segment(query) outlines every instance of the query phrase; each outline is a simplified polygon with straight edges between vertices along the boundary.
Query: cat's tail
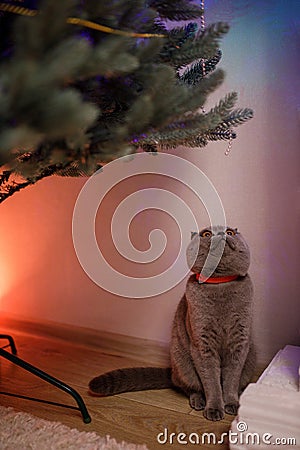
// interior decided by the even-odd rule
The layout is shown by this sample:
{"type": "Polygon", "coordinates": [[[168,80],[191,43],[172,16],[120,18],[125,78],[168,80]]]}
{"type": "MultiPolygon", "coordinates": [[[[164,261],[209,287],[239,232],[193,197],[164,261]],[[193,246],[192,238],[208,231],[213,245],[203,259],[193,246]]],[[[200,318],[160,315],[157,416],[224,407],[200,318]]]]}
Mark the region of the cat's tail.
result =
{"type": "Polygon", "coordinates": [[[105,373],[93,379],[89,382],[89,388],[92,394],[94,393],[108,396],[125,392],[169,388],[173,387],[171,380],[171,368],[143,367],[138,367],[134,368],[129,368],[119,369],[105,373]]]}

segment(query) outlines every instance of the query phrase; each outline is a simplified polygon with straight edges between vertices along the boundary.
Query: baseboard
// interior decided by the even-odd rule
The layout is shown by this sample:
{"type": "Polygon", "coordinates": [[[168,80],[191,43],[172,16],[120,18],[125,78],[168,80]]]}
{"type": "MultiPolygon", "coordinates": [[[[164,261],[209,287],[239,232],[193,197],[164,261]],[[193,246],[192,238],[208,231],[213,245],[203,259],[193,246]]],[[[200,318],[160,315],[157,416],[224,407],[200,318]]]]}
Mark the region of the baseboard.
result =
{"type": "Polygon", "coordinates": [[[25,334],[58,340],[75,344],[78,346],[93,348],[103,351],[107,351],[111,354],[120,354],[120,349],[124,348],[125,353],[137,360],[145,361],[145,357],[150,364],[164,365],[169,365],[169,352],[168,345],[160,342],[144,339],[103,331],[54,322],[48,321],[39,321],[5,313],[0,313],[1,333],[25,334]]]}

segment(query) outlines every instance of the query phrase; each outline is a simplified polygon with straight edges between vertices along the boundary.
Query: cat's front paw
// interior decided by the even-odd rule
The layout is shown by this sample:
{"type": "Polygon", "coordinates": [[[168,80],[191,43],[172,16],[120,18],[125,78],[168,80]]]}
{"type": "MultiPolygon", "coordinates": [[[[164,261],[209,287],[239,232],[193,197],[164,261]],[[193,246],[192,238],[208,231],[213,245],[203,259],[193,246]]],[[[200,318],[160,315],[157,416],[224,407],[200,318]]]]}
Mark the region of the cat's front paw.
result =
{"type": "Polygon", "coordinates": [[[203,394],[199,393],[192,393],[189,398],[189,402],[191,407],[197,411],[202,410],[205,408],[205,404],[206,404],[203,394]]]}
{"type": "Polygon", "coordinates": [[[220,408],[205,408],[203,414],[206,419],[213,421],[218,421],[223,419],[225,415],[224,412],[224,410],[220,408]]]}
{"type": "Polygon", "coordinates": [[[228,414],[233,415],[237,415],[237,412],[239,407],[239,403],[237,402],[233,402],[231,403],[225,404],[225,412],[228,414]]]}

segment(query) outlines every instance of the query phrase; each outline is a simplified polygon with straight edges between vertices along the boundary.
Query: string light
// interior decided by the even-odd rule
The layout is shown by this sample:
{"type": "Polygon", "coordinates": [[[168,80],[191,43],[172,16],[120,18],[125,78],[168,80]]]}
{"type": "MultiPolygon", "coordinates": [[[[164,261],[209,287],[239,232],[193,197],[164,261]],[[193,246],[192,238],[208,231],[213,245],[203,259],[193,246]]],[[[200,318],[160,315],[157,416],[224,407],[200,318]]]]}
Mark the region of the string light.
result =
{"type": "MultiPolygon", "coordinates": [[[[106,33],[112,34],[129,37],[144,38],[154,38],[152,37],[162,38],[167,37],[162,34],[142,33],[130,32],[116,29],[98,24],[94,22],[74,17],[70,17],[66,19],[67,24],[68,23],[92,29],[106,33]]],[[[3,3],[0,3],[0,10],[8,12],[25,16],[30,16],[32,17],[37,15],[39,11],[17,6],[11,5],[3,3]]]]}

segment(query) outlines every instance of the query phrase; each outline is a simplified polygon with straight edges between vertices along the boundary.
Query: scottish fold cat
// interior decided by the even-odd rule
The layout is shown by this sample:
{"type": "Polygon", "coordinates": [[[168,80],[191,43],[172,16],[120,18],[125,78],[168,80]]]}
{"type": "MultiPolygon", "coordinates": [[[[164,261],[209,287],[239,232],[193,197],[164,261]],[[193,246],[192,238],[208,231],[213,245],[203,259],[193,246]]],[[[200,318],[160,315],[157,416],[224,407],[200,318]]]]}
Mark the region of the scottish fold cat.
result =
{"type": "Polygon", "coordinates": [[[89,382],[90,392],[105,395],[111,395],[123,392],[150,389],[175,388],[181,391],[189,398],[190,406],[196,410],[202,410],[205,418],[215,421],[223,419],[225,413],[236,415],[239,404],[239,395],[251,380],[255,366],[255,350],[252,337],[252,305],[253,289],[250,277],[247,273],[250,263],[250,254],[248,246],[241,233],[235,228],[208,227],[197,233],[192,233],[191,241],[187,249],[187,260],[192,272],[187,282],[185,293],[178,305],[173,322],[170,350],[171,368],[142,367],[119,369],[100,375],[89,382]],[[212,274],[208,278],[201,273],[204,267],[209,271],[214,270],[205,261],[213,261],[219,247],[222,246],[221,258],[212,274]],[[211,259],[207,259],[210,252],[211,259]]]}

